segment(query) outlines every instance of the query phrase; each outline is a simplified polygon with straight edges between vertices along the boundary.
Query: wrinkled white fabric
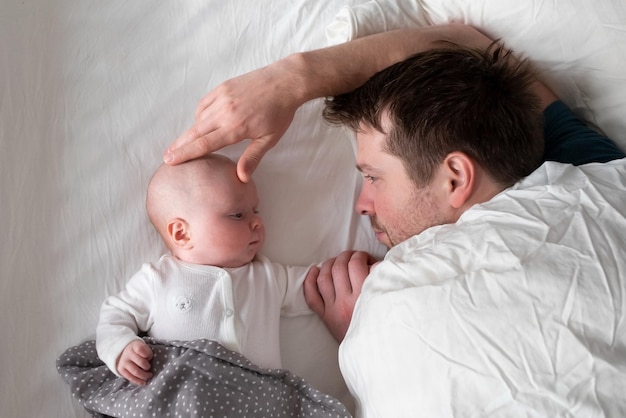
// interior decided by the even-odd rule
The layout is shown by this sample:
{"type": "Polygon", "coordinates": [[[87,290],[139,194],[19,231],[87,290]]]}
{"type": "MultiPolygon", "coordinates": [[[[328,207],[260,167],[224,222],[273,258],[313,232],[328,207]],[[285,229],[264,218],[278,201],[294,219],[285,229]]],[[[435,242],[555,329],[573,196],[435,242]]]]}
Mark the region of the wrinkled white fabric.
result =
{"type": "Polygon", "coordinates": [[[626,158],[607,164],[591,164],[579,167],[548,162],[524,180],[485,203],[469,208],[456,224],[433,227],[392,248],[367,279],[355,309],[352,323],[340,350],[340,365],[349,387],[356,398],[362,417],[496,417],[626,416],[626,167],[626,158]]]}
{"type": "Polygon", "coordinates": [[[376,0],[369,0],[349,6],[342,7],[333,20],[326,28],[326,37],[329,45],[334,45],[361,37],[376,33],[411,27],[425,26],[430,23],[427,13],[418,1],[376,0]]]}

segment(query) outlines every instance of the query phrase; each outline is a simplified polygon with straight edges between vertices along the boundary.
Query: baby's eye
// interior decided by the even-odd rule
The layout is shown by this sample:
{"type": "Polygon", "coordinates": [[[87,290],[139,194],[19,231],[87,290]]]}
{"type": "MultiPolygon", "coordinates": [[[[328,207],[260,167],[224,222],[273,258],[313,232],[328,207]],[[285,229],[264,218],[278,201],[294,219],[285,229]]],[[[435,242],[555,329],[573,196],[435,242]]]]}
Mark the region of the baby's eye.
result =
{"type": "Polygon", "coordinates": [[[240,213],[237,213],[230,215],[231,218],[236,219],[241,219],[245,216],[244,215],[242,212],[238,212],[240,213]]]}

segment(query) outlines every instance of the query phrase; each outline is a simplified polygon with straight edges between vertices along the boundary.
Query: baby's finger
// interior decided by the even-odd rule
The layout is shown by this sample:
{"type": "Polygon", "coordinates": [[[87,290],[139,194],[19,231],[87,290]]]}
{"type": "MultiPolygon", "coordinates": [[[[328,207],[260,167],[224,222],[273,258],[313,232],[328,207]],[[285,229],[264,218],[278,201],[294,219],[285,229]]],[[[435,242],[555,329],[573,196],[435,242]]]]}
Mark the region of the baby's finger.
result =
{"type": "Polygon", "coordinates": [[[152,359],[153,355],[153,351],[145,342],[141,344],[136,344],[133,346],[133,350],[139,357],[148,361],[148,362],[152,359]]]}
{"type": "Polygon", "coordinates": [[[146,385],[146,381],[144,381],[140,379],[125,371],[120,370],[120,375],[132,383],[136,385],[142,386],[146,385]]]}
{"type": "Polygon", "coordinates": [[[152,373],[147,371],[143,370],[133,363],[129,361],[129,363],[119,370],[120,375],[128,380],[133,383],[142,386],[146,384],[148,380],[152,377],[152,373]]]}
{"type": "MultiPolygon", "coordinates": [[[[142,370],[147,372],[150,371],[151,367],[151,363],[149,359],[143,357],[137,354],[133,354],[129,360],[129,364],[133,364],[136,367],[142,370]]],[[[129,366],[126,367],[129,368],[129,366]]]]}

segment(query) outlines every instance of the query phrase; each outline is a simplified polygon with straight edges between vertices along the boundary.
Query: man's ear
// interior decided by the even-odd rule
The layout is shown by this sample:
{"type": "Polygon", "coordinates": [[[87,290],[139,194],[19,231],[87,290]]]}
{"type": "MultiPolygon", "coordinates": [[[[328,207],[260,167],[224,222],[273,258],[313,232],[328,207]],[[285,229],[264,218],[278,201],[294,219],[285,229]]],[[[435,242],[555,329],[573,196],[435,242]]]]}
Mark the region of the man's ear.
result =
{"type": "Polygon", "coordinates": [[[452,152],[445,157],[443,164],[443,168],[446,175],[448,199],[449,204],[456,209],[463,207],[473,194],[476,180],[476,166],[474,161],[466,154],[462,152],[452,152]]]}
{"type": "Polygon", "coordinates": [[[191,236],[189,228],[189,224],[184,219],[178,218],[174,218],[168,222],[167,227],[167,234],[174,246],[184,249],[187,249],[191,247],[191,236]]]}

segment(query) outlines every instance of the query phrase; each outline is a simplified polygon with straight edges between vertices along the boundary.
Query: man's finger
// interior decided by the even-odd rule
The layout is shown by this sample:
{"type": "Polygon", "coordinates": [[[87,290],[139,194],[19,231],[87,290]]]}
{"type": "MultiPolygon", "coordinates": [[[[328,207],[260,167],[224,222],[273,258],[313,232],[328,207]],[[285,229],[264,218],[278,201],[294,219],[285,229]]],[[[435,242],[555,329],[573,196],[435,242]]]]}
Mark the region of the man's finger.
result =
{"type": "Polygon", "coordinates": [[[207,94],[201,98],[195,110],[194,115],[194,121],[198,121],[205,118],[204,113],[211,105],[215,100],[215,96],[212,91],[211,93],[207,94]]]}
{"type": "Polygon", "coordinates": [[[221,130],[218,129],[209,133],[204,136],[200,137],[185,145],[175,148],[170,147],[164,154],[164,162],[170,165],[174,165],[200,157],[222,148],[230,144],[229,138],[223,135],[221,130]]]}
{"type": "Polygon", "coordinates": [[[332,269],[335,262],[336,258],[332,258],[325,261],[320,268],[319,274],[317,278],[317,285],[318,291],[323,299],[325,305],[330,305],[334,303],[335,299],[335,289],[333,281],[332,269]]]}
{"type": "Polygon", "coordinates": [[[218,123],[216,118],[204,118],[204,119],[197,121],[170,144],[167,150],[171,151],[185,146],[193,142],[199,138],[207,135],[219,129],[220,125],[218,123]]]}
{"type": "Polygon", "coordinates": [[[370,265],[372,258],[367,252],[359,251],[353,254],[348,263],[348,268],[351,287],[353,293],[360,294],[363,282],[368,275],[369,275],[370,265]]]}
{"type": "Polygon", "coordinates": [[[320,272],[319,268],[313,265],[309,270],[305,279],[304,284],[304,293],[305,299],[310,308],[315,312],[318,316],[323,317],[325,309],[324,301],[318,290],[317,281],[318,276],[320,272]]]}
{"type": "Polygon", "coordinates": [[[332,267],[332,279],[334,283],[334,287],[337,294],[346,296],[352,293],[352,288],[349,268],[349,264],[354,251],[344,251],[337,256],[332,267]]]}
{"type": "Polygon", "coordinates": [[[242,182],[247,183],[258,166],[261,160],[266,153],[273,146],[270,141],[263,139],[257,139],[250,142],[250,143],[240,157],[237,164],[237,173],[239,178],[242,182]]]}

